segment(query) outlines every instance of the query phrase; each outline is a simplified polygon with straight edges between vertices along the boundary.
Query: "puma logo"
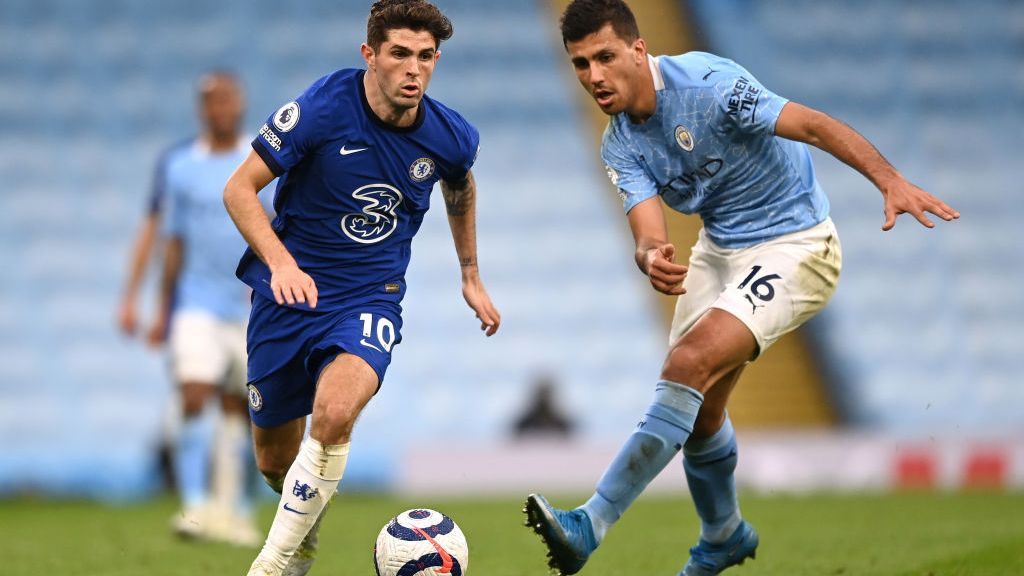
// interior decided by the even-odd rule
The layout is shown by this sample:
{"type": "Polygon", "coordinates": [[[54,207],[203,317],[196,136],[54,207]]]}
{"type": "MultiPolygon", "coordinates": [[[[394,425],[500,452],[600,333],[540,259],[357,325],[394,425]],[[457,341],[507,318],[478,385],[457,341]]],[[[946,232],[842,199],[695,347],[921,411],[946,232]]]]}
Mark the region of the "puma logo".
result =
{"type": "Polygon", "coordinates": [[[752,314],[756,313],[756,309],[767,306],[765,305],[760,305],[756,304],[750,294],[744,294],[745,297],[751,305],[752,307],[752,314]]]}

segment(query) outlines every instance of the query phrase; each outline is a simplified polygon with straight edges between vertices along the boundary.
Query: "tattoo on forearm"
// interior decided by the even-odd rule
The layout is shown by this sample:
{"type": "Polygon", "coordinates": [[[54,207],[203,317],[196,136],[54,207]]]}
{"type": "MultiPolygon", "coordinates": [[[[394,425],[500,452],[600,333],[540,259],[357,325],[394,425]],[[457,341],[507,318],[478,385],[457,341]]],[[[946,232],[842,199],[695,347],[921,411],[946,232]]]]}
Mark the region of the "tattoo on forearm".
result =
{"type": "Polygon", "coordinates": [[[477,261],[475,257],[466,257],[460,259],[460,265],[464,268],[477,266],[477,261]]]}
{"type": "Polygon", "coordinates": [[[464,216],[471,208],[475,199],[475,187],[471,179],[468,177],[460,181],[442,185],[442,191],[446,206],[447,213],[451,216],[464,216]]]}

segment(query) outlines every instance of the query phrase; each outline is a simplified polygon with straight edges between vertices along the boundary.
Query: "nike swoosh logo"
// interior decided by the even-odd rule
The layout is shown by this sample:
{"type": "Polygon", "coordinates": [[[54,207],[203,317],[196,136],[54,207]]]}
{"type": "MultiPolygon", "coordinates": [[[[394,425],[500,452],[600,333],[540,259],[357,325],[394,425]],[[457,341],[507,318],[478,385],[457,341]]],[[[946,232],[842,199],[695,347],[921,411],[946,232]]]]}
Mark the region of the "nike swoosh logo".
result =
{"type": "Polygon", "coordinates": [[[343,145],[339,152],[342,156],[346,156],[355,153],[364,151],[369,148],[347,149],[343,145]]]}
{"type": "Polygon", "coordinates": [[[369,342],[368,342],[365,338],[360,340],[360,344],[374,349],[378,351],[383,353],[383,350],[369,342]]]}
{"type": "Polygon", "coordinates": [[[709,71],[705,76],[704,74],[703,80],[707,80],[711,74],[712,74],[718,71],[711,69],[709,67],[709,71]]]}
{"type": "Polygon", "coordinates": [[[285,503],[283,506],[284,509],[290,512],[291,512],[302,515],[308,515],[308,513],[299,511],[295,509],[290,507],[288,503],[285,503]]]}
{"type": "Polygon", "coordinates": [[[422,529],[417,527],[411,527],[414,531],[428,541],[435,549],[441,558],[442,562],[442,566],[437,569],[437,572],[445,574],[450,574],[454,564],[452,559],[449,553],[422,529]]]}

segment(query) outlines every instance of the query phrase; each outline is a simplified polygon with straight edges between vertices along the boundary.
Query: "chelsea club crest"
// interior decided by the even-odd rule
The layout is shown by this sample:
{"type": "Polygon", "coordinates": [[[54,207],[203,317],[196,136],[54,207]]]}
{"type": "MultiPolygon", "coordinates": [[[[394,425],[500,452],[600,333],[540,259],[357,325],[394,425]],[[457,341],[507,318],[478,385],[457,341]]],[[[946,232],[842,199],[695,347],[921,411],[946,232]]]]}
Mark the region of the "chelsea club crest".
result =
{"type": "Polygon", "coordinates": [[[250,384],[248,386],[248,399],[250,407],[254,412],[259,412],[263,406],[263,399],[258,389],[254,385],[250,384]]]}
{"type": "Polygon", "coordinates": [[[680,148],[688,152],[693,150],[694,142],[692,135],[688,129],[685,126],[679,125],[675,129],[675,139],[680,148]]]}
{"type": "Polygon", "coordinates": [[[434,161],[426,157],[422,157],[413,162],[409,169],[409,175],[415,182],[421,182],[427,179],[434,173],[435,167],[434,161]]]}

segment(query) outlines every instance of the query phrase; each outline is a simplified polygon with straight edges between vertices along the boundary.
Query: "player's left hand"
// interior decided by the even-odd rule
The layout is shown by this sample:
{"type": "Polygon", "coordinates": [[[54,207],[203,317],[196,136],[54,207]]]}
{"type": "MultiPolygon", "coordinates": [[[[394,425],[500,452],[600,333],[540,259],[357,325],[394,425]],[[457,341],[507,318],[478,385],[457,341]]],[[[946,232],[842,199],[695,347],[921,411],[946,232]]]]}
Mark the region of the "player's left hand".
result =
{"type": "Polygon", "coordinates": [[[165,342],[167,338],[169,321],[166,315],[159,315],[150,327],[146,335],[146,342],[149,347],[155,349],[160,348],[165,342]]]}
{"type": "Polygon", "coordinates": [[[501,320],[500,314],[493,304],[482,283],[478,277],[464,280],[462,291],[465,300],[481,322],[481,330],[485,331],[485,335],[489,337],[496,333],[500,326],[501,320]]]}
{"type": "Polygon", "coordinates": [[[947,221],[959,218],[960,213],[929,193],[904,179],[899,179],[895,184],[883,189],[885,222],[882,227],[882,231],[888,231],[894,227],[898,215],[908,213],[915,217],[921,224],[928,228],[932,228],[936,225],[924,214],[929,212],[947,221]]]}

